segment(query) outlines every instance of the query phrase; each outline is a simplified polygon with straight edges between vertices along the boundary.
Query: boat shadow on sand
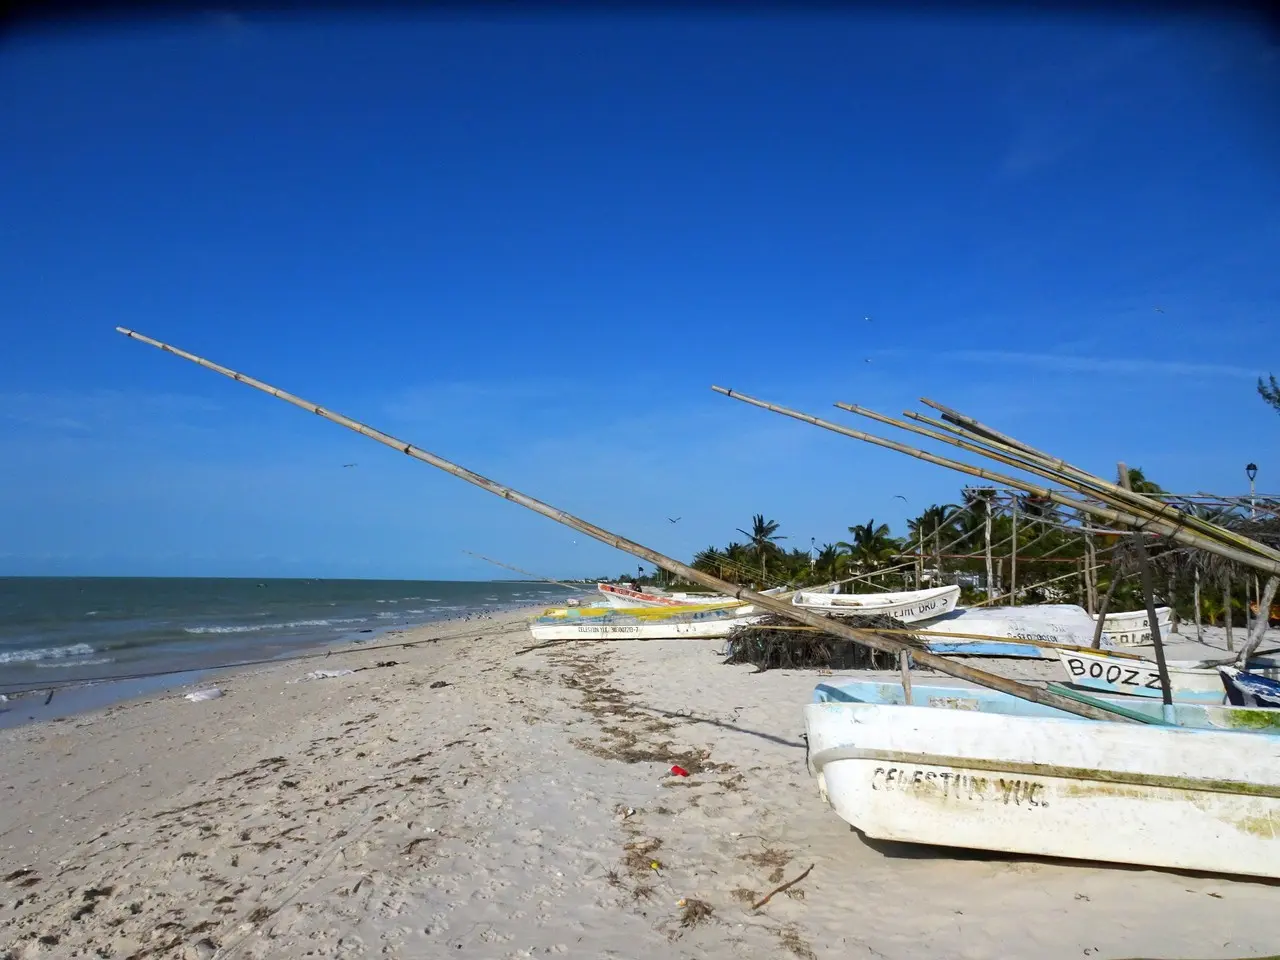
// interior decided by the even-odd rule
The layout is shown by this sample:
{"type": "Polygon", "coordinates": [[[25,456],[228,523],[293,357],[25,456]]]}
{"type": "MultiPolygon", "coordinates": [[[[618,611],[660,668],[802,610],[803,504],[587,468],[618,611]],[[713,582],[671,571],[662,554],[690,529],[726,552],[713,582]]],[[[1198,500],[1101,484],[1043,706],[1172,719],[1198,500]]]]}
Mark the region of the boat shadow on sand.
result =
{"type": "Polygon", "coordinates": [[[1110,862],[1052,857],[897,841],[870,837],[851,825],[849,829],[865,845],[888,859],[905,860],[929,860],[1019,865],[1043,865],[1074,869],[1104,870],[1131,873],[1160,873],[1195,879],[1230,882],[1280,888],[1280,879],[1206,872],[1110,862]]]}
{"type": "Polygon", "coordinates": [[[703,716],[684,711],[669,711],[641,704],[633,704],[634,709],[652,714],[670,720],[676,720],[691,724],[705,724],[736,733],[756,737],[786,747],[803,750],[807,747],[803,739],[789,740],[770,733],[739,726],[734,723],[703,716]]]}

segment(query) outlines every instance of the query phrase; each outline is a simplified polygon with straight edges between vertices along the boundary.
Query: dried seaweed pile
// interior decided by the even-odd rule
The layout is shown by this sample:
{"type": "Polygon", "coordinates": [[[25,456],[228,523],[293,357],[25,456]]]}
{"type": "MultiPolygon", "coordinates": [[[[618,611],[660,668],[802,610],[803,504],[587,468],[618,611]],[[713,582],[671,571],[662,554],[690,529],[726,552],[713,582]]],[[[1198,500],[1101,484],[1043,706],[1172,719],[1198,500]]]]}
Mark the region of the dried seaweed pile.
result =
{"type": "MultiPolygon", "coordinates": [[[[736,627],[727,639],[725,664],[752,664],[762,671],[773,669],[810,669],[819,668],[837,670],[876,669],[894,669],[898,665],[894,655],[880,652],[851,641],[820,631],[770,628],[795,627],[795,622],[779,615],[766,615],[755,624],[736,627]]],[[[904,623],[887,616],[857,618],[855,626],[873,629],[905,629],[904,623]]],[[[898,636],[894,638],[918,645],[912,638],[898,636]]]]}

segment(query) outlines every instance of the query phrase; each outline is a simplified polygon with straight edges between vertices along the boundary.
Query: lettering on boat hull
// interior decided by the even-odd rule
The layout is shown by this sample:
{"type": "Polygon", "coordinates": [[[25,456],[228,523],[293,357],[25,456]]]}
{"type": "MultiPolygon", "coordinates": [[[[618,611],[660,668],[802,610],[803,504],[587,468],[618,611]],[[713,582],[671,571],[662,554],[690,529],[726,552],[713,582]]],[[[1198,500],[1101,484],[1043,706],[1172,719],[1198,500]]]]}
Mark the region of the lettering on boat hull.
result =
{"type": "Polygon", "coordinates": [[[980,803],[997,803],[1032,808],[1048,808],[1046,784],[1025,778],[976,776],[958,771],[940,771],[906,767],[877,767],[872,771],[870,784],[872,791],[900,791],[923,795],[932,795],[941,799],[980,803]]]}
{"type": "Polygon", "coordinates": [[[1161,687],[1159,674],[1157,670],[1139,666],[1130,666],[1084,659],[1076,656],[1065,655],[1061,658],[1072,680],[1083,679],[1099,681],[1119,687],[1127,687],[1160,691],[1161,687]]]}

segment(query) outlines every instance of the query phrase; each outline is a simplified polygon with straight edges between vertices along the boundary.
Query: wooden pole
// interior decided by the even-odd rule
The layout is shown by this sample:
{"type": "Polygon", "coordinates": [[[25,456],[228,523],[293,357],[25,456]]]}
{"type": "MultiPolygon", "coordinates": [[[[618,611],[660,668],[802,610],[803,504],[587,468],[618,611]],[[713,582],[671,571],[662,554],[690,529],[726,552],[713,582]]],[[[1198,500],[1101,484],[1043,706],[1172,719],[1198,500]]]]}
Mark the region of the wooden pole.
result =
{"type": "Polygon", "coordinates": [[[1223,591],[1225,636],[1226,650],[1231,653],[1234,649],[1233,638],[1233,629],[1231,603],[1232,596],[1230,569],[1224,573],[1223,591]]]}
{"type": "MultiPolygon", "coordinates": [[[[1044,476],[1044,471],[1070,477],[1093,488],[1094,494],[1106,499],[1118,499],[1133,508],[1141,509],[1178,525],[1183,524],[1211,537],[1218,538],[1272,560],[1280,560],[1280,551],[1164,502],[1156,501],[1080,469],[1071,464],[1010,437],[974,419],[926,398],[920,398],[922,402],[939,411],[945,419],[958,426],[964,435],[972,436],[988,448],[1013,453],[1032,465],[1024,468],[1044,476]]],[[[926,420],[915,415],[907,414],[914,419],[926,420]]],[[[940,425],[945,429],[952,429],[945,424],[940,425]]]]}
{"type": "Polygon", "coordinates": [[[497,566],[535,578],[535,582],[546,583],[562,587],[578,593],[585,592],[582,584],[574,585],[562,582],[551,578],[539,576],[539,575],[471,551],[464,548],[463,552],[497,566]]]}
{"type": "Polygon", "coordinates": [[[1010,563],[1010,605],[1017,606],[1017,574],[1019,506],[1018,499],[1015,493],[1012,500],[1012,539],[1010,563]]]}
{"type": "MultiPolygon", "coordinates": [[[[1194,533],[1186,528],[1162,521],[1156,521],[1119,509],[1114,509],[1065,495],[1053,489],[1036,485],[982,468],[941,457],[931,453],[767,402],[718,386],[712,386],[713,390],[734,399],[830,430],[836,433],[909,455],[918,459],[1025,492],[1080,512],[1089,514],[1115,525],[1129,527],[1145,524],[1150,530],[1190,546],[1195,546],[1236,562],[1259,568],[1266,572],[1280,572],[1280,562],[1273,562],[1194,533]]],[[[909,424],[897,424],[905,429],[923,432],[909,424]]]]}
{"type": "Polygon", "coordinates": [[[1120,581],[1118,560],[1112,565],[1112,578],[1107,591],[1100,603],[1096,616],[1094,634],[1091,644],[1092,649],[1100,649],[1101,637],[1104,630],[1105,617],[1114,594],[1120,581]]]}
{"type": "MultiPolygon", "coordinates": [[[[666,569],[680,577],[803,624],[819,627],[835,636],[893,655],[911,645],[869,630],[852,628],[838,621],[717,578],[504,485],[498,483],[411,444],[263,382],[164,343],[118,326],[117,331],[308,411],[376,441],[611,546],[666,569]]],[[[1115,720],[1121,715],[1097,705],[1080,703],[1064,696],[1004,678],[918,649],[913,654],[920,665],[1015,696],[1092,719],[1115,720]]]]}
{"type": "Polygon", "coordinates": [[[1198,642],[1202,642],[1203,636],[1201,598],[1201,578],[1199,565],[1197,561],[1194,568],[1193,595],[1196,638],[1198,642]]]}
{"type": "Polygon", "coordinates": [[[998,592],[994,582],[994,577],[992,547],[992,521],[991,500],[986,500],[984,512],[984,534],[987,601],[991,603],[998,592]]]}
{"type": "Polygon", "coordinates": [[[1088,611],[1091,615],[1096,614],[1098,605],[1097,584],[1097,577],[1098,565],[1096,544],[1091,533],[1086,532],[1085,537],[1087,565],[1087,595],[1088,611]]]}
{"type": "MultiPolygon", "coordinates": [[[[1143,590],[1152,642],[1155,649],[1157,668],[1160,679],[1162,698],[1168,714],[1172,704],[1171,687],[1159,626],[1155,610],[1154,593],[1152,573],[1141,529],[1135,526],[1132,536],[1143,590]]],[[[1128,489],[1130,485],[1130,479],[1126,465],[1122,462],[1118,465],[1121,485],[1128,489]]],[[[1169,715],[1165,719],[1172,719],[1169,715]]]]}
{"type": "Polygon", "coordinates": [[[1262,587],[1258,599],[1258,611],[1255,615],[1250,629],[1246,636],[1246,642],[1239,655],[1239,664],[1241,669],[1247,669],[1248,661],[1265,636],[1269,625],[1269,612],[1280,584],[1280,577],[1271,576],[1262,587]]]}
{"type": "Polygon", "coordinates": [[[905,648],[898,653],[901,678],[904,694],[904,701],[906,705],[913,705],[912,694],[912,684],[910,670],[910,654],[905,648]]]}
{"type": "Polygon", "coordinates": [[[952,432],[940,432],[901,421],[855,405],[836,403],[837,407],[877,421],[941,441],[1016,468],[1060,483],[1074,491],[1110,504],[1115,509],[1138,515],[1153,532],[1173,537],[1172,531],[1182,530],[1207,542],[1190,544],[1212,551],[1209,542],[1230,547],[1252,558],[1246,563],[1272,573],[1272,564],[1280,564],[1280,551],[1182,511],[1174,505],[1129,492],[1116,485],[1068,465],[1065,472],[1056,471],[1056,466],[1064,461],[1050,459],[1044,454],[1031,455],[997,445],[989,439],[977,438],[940,422],[908,412],[904,415],[916,421],[937,426],[952,432]]]}

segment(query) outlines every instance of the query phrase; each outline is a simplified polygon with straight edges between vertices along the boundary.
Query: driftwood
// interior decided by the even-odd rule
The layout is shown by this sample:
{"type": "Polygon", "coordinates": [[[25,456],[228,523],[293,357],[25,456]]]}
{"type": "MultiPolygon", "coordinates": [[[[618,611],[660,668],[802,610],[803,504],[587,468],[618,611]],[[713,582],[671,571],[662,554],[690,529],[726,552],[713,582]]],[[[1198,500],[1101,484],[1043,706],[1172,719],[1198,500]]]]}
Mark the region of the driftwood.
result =
{"type": "Polygon", "coordinates": [[[783,884],[771,891],[761,899],[752,905],[752,910],[758,910],[768,903],[771,898],[777,894],[783,892],[805,879],[817,864],[811,864],[807,869],[794,879],[783,884]]]}
{"type": "MultiPolygon", "coordinates": [[[[244,374],[119,326],[118,332],[261,391],[374,440],[602,542],[662,568],[689,581],[808,625],[823,627],[838,635],[889,654],[908,647],[904,642],[829,620],[821,615],[729,583],[492,480],[430,452],[244,374]]],[[[919,665],[1019,697],[1092,719],[1113,720],[1119,715],[1098,705],[1085,704],[921,650],[915,654],[919,665]]]]}

